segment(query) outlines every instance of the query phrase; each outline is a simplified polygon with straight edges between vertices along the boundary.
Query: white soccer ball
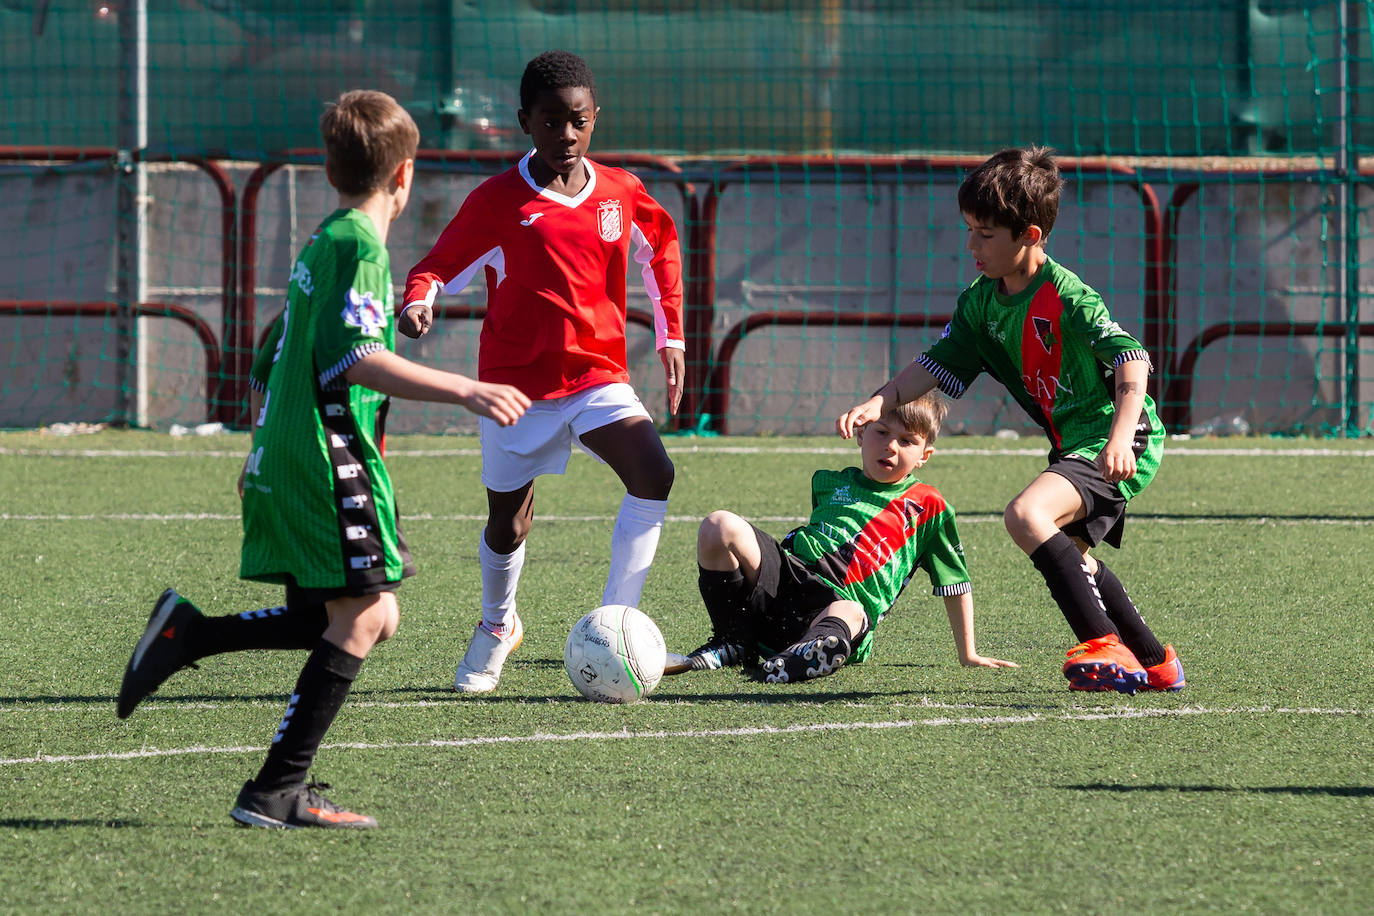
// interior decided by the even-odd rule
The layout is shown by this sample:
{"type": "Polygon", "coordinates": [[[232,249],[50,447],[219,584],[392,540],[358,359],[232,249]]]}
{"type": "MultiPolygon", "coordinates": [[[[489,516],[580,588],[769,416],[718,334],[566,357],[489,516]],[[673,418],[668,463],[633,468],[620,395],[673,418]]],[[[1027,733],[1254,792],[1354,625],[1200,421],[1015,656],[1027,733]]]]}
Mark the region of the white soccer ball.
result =
{"type": "Polygon", "coordinates": [[[666,662],[666,645],[659,629],[652,619],[638,609],[622,605],[606,605],[589,612],[572,627],[565,648],[565,667],[571,682],[583,696],[594,701],[612,703],[632,703],[649,694],[661,680],[666,662]]]}

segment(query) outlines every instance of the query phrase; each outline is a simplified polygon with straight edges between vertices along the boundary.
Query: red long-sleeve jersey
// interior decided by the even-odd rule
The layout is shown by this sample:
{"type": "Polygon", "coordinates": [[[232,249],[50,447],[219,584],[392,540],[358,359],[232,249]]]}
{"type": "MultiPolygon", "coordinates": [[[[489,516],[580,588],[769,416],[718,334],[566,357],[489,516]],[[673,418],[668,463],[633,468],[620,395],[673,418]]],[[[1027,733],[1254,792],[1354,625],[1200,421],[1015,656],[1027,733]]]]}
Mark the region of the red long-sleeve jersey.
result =
{"type": "Polygon", "coordinates": [[[480,335],[478,375],[482,381],[515,385],[533,400],[562,397],[601,383],[629,381],[626,353],[626,278],[631,257],[641,265],[646,290],[653,306],[656,349],[683,347],[681,251],[673,220],[632,173],[585,160],[589,181],[575,198],[539,187],[529,175],[527,155],[518,165],[482,183],[469,195],[430,251],[408,274],[403,303],[431,305],[439,293],[459,294],[482,271],[487,285],[487,311],[480,335]]]}

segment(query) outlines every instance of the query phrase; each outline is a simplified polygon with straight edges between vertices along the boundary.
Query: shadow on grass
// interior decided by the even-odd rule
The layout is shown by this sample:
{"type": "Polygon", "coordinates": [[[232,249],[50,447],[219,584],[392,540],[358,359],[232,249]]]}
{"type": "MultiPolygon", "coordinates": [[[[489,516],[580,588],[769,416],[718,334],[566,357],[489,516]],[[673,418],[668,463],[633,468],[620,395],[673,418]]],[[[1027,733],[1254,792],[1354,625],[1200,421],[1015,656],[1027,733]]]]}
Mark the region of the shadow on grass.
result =
{"type": "Polygon", "coordinates": [[[0,822],[0,829],[8,829],[41,830],[78,827],[128,828],[144,826],[142,822],[111,818],[2,818],[0,822]]]}
{"type": "Polygon", "coordinates": [[[1374,787],[1362,786],[1240,786],[1165,784],[1130,785],[1095,783],[1091,784],[1070,784],[1057,787],[1063,789],[1086,791],[1105,791],[1121,793],[1150,792],[1205,793],[1209,792],[1295,795],[1323,795],[1339,797],[1374,797],[1374,787]]]}

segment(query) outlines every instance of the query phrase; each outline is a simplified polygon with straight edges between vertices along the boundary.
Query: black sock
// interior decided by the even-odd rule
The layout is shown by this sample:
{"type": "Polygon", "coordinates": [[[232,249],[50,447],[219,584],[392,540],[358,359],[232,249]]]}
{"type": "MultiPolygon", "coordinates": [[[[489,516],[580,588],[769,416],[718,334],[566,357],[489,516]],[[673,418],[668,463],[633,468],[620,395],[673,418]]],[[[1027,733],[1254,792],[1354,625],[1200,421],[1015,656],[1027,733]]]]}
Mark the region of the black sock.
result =
{"type": "Polygon", "coordinates": [[[742,571],[738,568],[727,571],[709,570],[699,566],[699,590],[712,624],[713,637],[733,642],[744,642],[746,602],[748,595],[748,585],[742,571]]]}
{"type": "Polygon", "coordinates": [[[802,636],[798,643],[808,643],[816,639],[831,635],[835,635],[841,637],[853,647],[854,643],[867,631],[867,621],[858,634],[852,633],[846,622],[841,618],[831,615],[826,615],[813,622],[802,636]]]}
{"type": "Polygon", "coordinates": [[[1030,554],[1031,561],[1044,578],[1052,595],[1077,638],[1082,641],[1118,632],[1108,615],[1095,581],[1089,573],[1083,557],[1072,540],[1061,531],[1057,533],[1030,554]]]}
{"type": "Polygon", "coordinates": [[[288,593],[288,605],[261,609],[223,616],[199,618],[187,633],[186,644],[189,661],[221,653],[257,649],[282,650],[309,649],[315,646],[329,622],[323,602],[305,602],[288,593]]]}
{"type": "Polygon", "coordinates": [[[1162,663],[1165,656],[1165,650],[1143,619],[1118,578],[1098,559],[1098,568],[1095,577],[1108,616],[1116,626],[1124,644],[1134,653],[1143,666],[1149,667],[1162,663]]]}
{"type": "Polygon", "coordinates": [[[303,783],[323,737],[335,718],[360,670],[363,660],[321,638],[306,661],[260,772],[254,781],[256,788],[270,793],[303,783]]]}

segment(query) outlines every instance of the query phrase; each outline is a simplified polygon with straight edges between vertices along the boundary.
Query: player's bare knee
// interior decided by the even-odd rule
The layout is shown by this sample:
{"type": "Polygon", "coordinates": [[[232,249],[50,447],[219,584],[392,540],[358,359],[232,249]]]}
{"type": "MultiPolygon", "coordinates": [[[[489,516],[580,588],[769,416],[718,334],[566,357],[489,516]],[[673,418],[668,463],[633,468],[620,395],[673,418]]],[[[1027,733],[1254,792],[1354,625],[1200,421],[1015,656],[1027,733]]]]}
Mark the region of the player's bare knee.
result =
{"type": "Polygon", "coordinates": [[[727,563],[732,567],[737,561],[735,548],[738,543],[741,531],[749,529],[748,523],[734,513],[727,510],[714,510],[705,517],[699,527],[698,536],[698,561],[710,568],[717,568],[721,562],[727,563]]]}
{"type": "Polygon", "coordinates": [[[714,510],[705,517],[699,525],[698,536],[698,545],[699,551],[703,549],[723,549],[725,545],[725,534],[729,519],[734,515],[725,510],[714,510]]]}
{"type": "Polygon", "coordinates": [[[1010,535],[1014,538],[1020,538],[1030,534],[1034,526],[1037,513],[1035,508],[1029,501],[1018,496],[1008,504],[1004,511],[1004,524],[1010,535]]]}

